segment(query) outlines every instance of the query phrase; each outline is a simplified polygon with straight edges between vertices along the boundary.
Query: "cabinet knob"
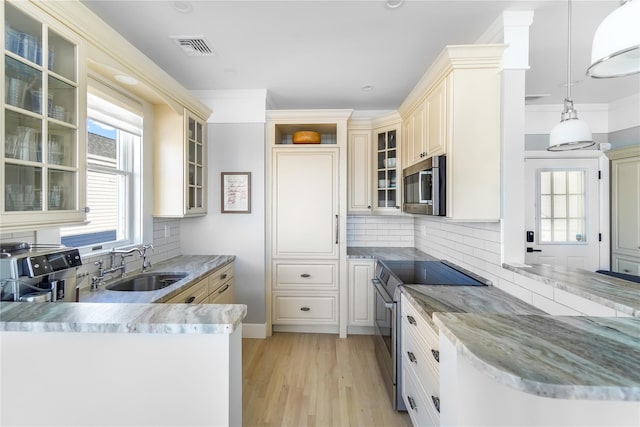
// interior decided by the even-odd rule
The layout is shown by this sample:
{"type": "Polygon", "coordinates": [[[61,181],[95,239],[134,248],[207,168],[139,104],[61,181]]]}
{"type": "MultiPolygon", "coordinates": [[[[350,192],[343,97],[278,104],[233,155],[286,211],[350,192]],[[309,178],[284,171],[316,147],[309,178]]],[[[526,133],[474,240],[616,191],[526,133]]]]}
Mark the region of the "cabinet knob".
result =
{"type": "Polygon", "coordinates": [[[301,307],[300,310],[306,312],[310,311],[310,308],[308,307],[301,307]]]}
{"type": "Polygon", "coordinates": [[[409,360],[413,363],[417,364],[417,360],[415,356],[412,352],[409,351],[407,352],[409,360]]]}
{"type": "Polygon", "coordinates": [[[418,326],[417,325],[417,323],[414,317],[410,315],[407,315],[407,319],[410,324],[418,326]]]}
{"type": "Polygon", "coordinates": [[[218,294],[222,294],[223,293],[228,289],[229,289],[230,285],[228,283],[224,288],[219,291],[218,290],[218,294]]]}
{"type": "Polygon", "coordinates": [[[432,349],[431,352],[434,358],[438,363],[439,361],[439,351],[437,350],[432,349]]]}
{"type": "Polygon", "coordinates": [[[307,278],[311,277],[311,275],[307,273],[304,273],[299,276],[303,278],[307,278]]]}
{"type": "Polygon", "coordinates": [[[417,409],[417,406],[414,399],[411,396],[407,396],[408,401],[411,408],[413,410],[417,409]]]}
{"type": "Polygon", "coordinates": [[[194,302],[196,298],[195,296],[192,296],[188,298],[185,302],[187,304],[193,303],[194,302]]]}
{"type": "Polygon", "coordinates": [[[223,280],[227,278],[227,274],[225,274],[227,273],[223,274],[220,276],[220,280],[221,279],[223,280]]]}
{"type": "Polygon", "coordinates": [[[436,409],[439,414],[440,412],[440,400],[439,398],[432,395],[431,398],[435,408],[436,409]]]}

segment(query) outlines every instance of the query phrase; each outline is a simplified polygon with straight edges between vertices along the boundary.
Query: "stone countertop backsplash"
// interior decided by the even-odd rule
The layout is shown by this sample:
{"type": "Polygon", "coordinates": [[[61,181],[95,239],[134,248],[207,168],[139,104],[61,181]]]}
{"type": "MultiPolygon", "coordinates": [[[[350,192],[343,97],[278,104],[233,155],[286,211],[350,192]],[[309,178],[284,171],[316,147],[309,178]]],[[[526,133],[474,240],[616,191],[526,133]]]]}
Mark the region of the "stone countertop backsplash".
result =
{"type": "Polygon", "coordinates": [[[434,313],[434,320],[439,329],[454,345],[458,353],[464,355],[478,369],[498,382],[518,390],[545,397],[570,399],[640,401],[640,318],[618,318],[571,316],[445,313],[434,313]]]}
{"type": "Polygon", "coordinates": [[[555,288],[557,288],[613,309],[630,316],[640,317],[640,283],[633,282],[586,270],[546,265],[534,265],[530,266],[503,264],[504,268],[555,288]]]}
{"type": "MultiPolygon", "coordinates": [[[[129,303],[153,303],[166,301],[216,270],[234,261],[236,256],[216,255],[209,256],[203,255],[182,255],[156,264],[146,272],[154,272],[173,273],[184,272],[188,274],[185,278],[165,288],[154,291],[113,291],[105,289],[105,284],[101,284],[98,290],[93,291],[86,287],[80,290],[79,302],[129,303]]],[[[117,275],[114,280],[106,280],[106,285],[121,278],[117,275]]],[[[133,276],[139,272],[128,272],[126,276],[133,276]]]]}

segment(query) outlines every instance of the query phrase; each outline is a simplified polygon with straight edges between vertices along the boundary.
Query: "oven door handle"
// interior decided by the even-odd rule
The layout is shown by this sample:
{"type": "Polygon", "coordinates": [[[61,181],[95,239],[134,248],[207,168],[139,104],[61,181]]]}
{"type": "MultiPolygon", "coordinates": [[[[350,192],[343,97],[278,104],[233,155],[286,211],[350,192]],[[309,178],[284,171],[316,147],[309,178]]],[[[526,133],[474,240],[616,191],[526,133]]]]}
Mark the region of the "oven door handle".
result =
{"type": "Polygon", "coordinates": [[[382,286],[381,282],[376,278],[375,278],[371,280],[375,288],[377,293],[378,293],[384,302],[384,305],[386,309],[392,309],[394,304],[393,300],[389,297],[387,293],[382,286]]]}

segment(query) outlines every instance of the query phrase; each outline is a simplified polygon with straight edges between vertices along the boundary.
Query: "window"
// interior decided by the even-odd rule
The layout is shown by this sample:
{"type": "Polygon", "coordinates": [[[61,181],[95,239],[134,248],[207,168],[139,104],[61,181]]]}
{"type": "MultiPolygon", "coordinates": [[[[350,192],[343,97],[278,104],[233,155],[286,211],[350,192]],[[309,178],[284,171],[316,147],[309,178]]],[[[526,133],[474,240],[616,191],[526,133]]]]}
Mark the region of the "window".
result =
{"type": "Polygon", "coordinates": [[[585,170],[544,170],[539,173],[540,202],[539,207],[540,229],[540,243],[577,243],[586,241],[586,201],[585,170]]]}
{"type": "Polygon", "coordinates": [[[121,102],[122,96],[91,87],[88,96],[87,145],[87,205],[89,209],[87,216],[87,223],[79,226],[65,227],[61,229],[62,244],[80,248],[83,254],[109,249],[113,247],[140,243],[142,239],[140,207],[141,189],[140,171],[142,120],[138,112],[139,108],[127,105],[133,101],[121,102]]]}

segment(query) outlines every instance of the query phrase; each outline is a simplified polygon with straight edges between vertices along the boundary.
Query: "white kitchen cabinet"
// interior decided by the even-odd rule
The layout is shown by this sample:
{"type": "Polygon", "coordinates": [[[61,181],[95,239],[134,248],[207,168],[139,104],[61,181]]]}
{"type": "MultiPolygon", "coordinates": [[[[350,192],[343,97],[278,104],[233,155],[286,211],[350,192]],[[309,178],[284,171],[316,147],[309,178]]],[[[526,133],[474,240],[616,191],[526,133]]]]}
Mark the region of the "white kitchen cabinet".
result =
{"type": "Polygon", "coordinates": [[[83,40],[29,2],[13,2],[5,1],[0,9],[4,17],[3,70],[4,87],[1,114],[3,141],[1,155],[0,186],[3,190],[0,212],[0,223],[3,231],[50,227],[83,222],[86,217],[86,50],[83,40]]]}
{"type": "Polygon", "coordinates": [[[348,280],[349,294],[349,333],[373,333],[375,324],[374,319],[374,290],[371,281],[373,278],[375,261],[371,259],[348,259],[349,278],[348,280]]]}
{"type": "Polygon", "coordinates": [[[436,426],[440,425],[439,417],[440,411],[440,375],[439,364],[440,360],[438,332],[433,329],[422,315],[413,307],[408,299],[401,296],[401,329],[402,369],[402,396],[412,421],[415,426],[429,425],[436,426]]]}
{"type": "Polygon", "coordinates": [[[399,122],[392,125],[374,129],[373,133],[374,137],[374,164],[375,176],[374,188],[376,188],[374,200],[374,208],[377,212],[390,211],[393,213],[400,212],[401,197],[400,192],[402,178],[400,166],[400,156],[401,126],[399,122]]]}
{"type": "Polygon", "coordinates": [[[323,110],[283,111],[268,111],[267,134],[269,145],[267,160],[267,231],[268,282],[267,287],[269,334],[272,329],[287,331],[338,333],[345,337],[347,328],[346,263],[347,159],[347,122],[351,110],[323,110]],[[317,131],[321,136],[321,144],[292,144],[292,134],[304,130],[317,131]]]}
{"type": "Polygon", "coordinates": [[[155,106],[154,113],[154,129],[155,137],[154,160],[154,217],[178,217],[201,216],[207,213],[206,187],[207,177],[206,162],[207,158],[206,149],[206,122],[185,109],[177,113],[172,107],[165,104],[155,106]]]}
{"type": "Polygon", "coordinates": [[[407,134],[402,145],[408,166],[435,155],[447,154],[446,186],[446,210],[448,219],[494,221],[500,219],[500,150],[501,142],[500,119],[500,66],[504,49],[504,45],[468,45],[464,46],[447,46],[428,70],[399,108],[407,134]]]}
{"type": "Polygon", "coordinates": [[[640,147],[632,147],[607,153],[611,160],[611,222],[612,238],[611,243],[612,271],[628,274],[640,275],[640,147]]]}
{"type": "Polygon", "coordinates": [[[371,128],[351,130],[348,131],[348,148],[347,152],[348,160],[348,213],[357,215],[364,214],[368,214],[372,212],[372,181],[371,128]]]}

